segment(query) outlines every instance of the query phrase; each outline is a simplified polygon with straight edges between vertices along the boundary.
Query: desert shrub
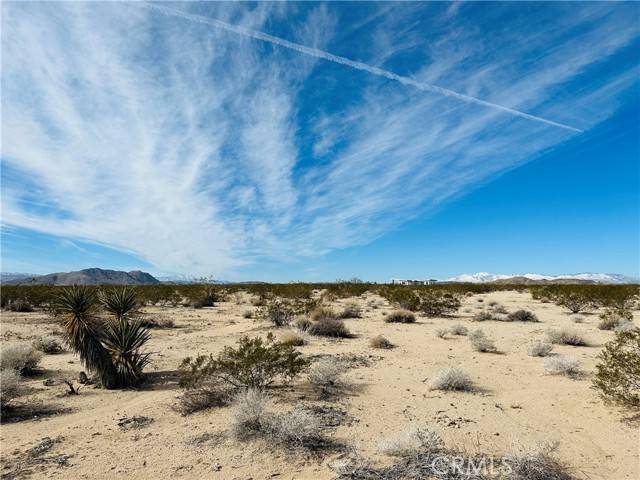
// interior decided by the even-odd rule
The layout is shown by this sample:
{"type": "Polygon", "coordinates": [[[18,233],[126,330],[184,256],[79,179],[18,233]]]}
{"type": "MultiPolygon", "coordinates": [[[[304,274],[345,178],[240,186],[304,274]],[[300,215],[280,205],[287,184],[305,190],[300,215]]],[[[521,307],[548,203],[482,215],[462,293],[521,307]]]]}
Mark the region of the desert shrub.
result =
{"type": "Polygon", "coordinates": [[[308,344],[308,336],[305,331],[293,330],[289,330],[282,333],[279,339],[280,343],[291,346],[302,346],[308,344]]]}
{"type": "Polygon", "coordinates": [[[574,329],[567,327],[562,328],[554,330],[547,331],[547,336],[550,342],[556,344],[560,344],[576,346],[587,346],[588,344],[587,340],[579,332],[574,329]]]}
{"type": "Polygon", "coordinates": [[[324,393],[330,393],[335,387],[339,386],[340,378],[344,372],[345,368],[337,359],[331,357],[321,359],[311,365],[308,375],[308,380],[310,384],[319,389],[324,393]]]}
{"type": "Polygon", "coordinates": [[[311,321],[315,322],[329,320],[333,320],[338,319],[339,315],[332,309],[324,306],[319,306],[312,311],[310,316],[311,321]]]}
{"type": "Polygon", "coordinates": [[[184,359],[180,367],[181,371],[180,385],[188,388],[196,387],[202,381],[218,381],[230,384],[235,387],[243,387],[263,389],[278,379],[290,380],[307,368],[309,362],[291,346],[276,342],[272,334],[268,334],[266,341],[259,337],[251,338],[245,335],[239,340],[236,348],[228,346],[215,358],[211,355],[184,359]]]}
{"type": "Polygon", "coordinates": [[[477,301],[479,303],[483,303],[484,301],[484,299],[482,298],[478,298],[477,301]]]}
{"type": "Polygon", "coordinates": [[[254,297],[251,300],[251,304],[256,307],[262,307],[266,305],[267,303],[267,299],[265,296],[261,295],[260,296],[254,297]]]}
{"type": "Polygon", "coordinates": [[[310,330],[313,324],[313,322],[312,321],[305,317],[299,317],[294,321],[294,325],[297,330],[306,332],[310,330]]]}
{"type": "Polygon", "coordinates": [[[586,290],[584,291],[573,291],[563,292],[556,295],[556,303],[567,308],[573,313],[586,312],[591,310],[596,306],[594,301],[586,290]]]}
{"type": "Polygon", "coordinates": [[[577,375],[580,373],[578,360],[575,357],[563,355],[556,355],[558,356],[547,357],[544,363],[544,367],[547,372],[553,375],[563,375],[572,377],[577,375]]]}
{"type": "Polygon", "coordinates": [[[386,455],[404,458],[413,456],[418,452],[426,450],[432,452],[444,451],[445,444],[440,435],[433,431],[425,429],[421,429],[412,425],[397,434],[381,442],[378,446],[378,450],[382,453],[386,455]]]}
{"type": "Polygon", "coordinates": [[[13,400],[19,396],[20,392],[20,379],[16,370],[12,369],[2,369],[0,372],[0,407],[3,409],[8,408],[13,400]]]}
{"type": "Polygon", "coordinates": [[[384,321],[388,323],[415,323],[416,319],[415,315],[411,311],[405,310],[396,310],[391,312],[385,316],[384,321]]]}
{"type": "Polygon", "coordinates": [[[636,408],[640,407],[640,328],[634,329],[617,333],[613,341],[606,343],[603,350],[598,357],[600,361],[596,366],[594,386],[605,399],[622,405],[636,408]]]}
{"type": "Polygon", "coordinates": [[[633,318],[633,315],[631,311],[623,309],[607,308],[600,316],[601,321],[598,323],[598,328],[602,330],[614,330],[617,326],[623,322],[631,322],[633,318]]]}
{"type": "Polygon", "coordinates": [[[149,329],[166,329],[175,328],[175,323],[173,319],[166,317],[161,316],[157,317],[141,316],[138,320],[140,321],[142,326],[149,329]]]}
{"type": "Polygon", "coordinates": [[[179,397],[177,409],[184,415],[211,408],[226,406],[231,402],[233,394],[231,389],[227,386],[217,383],[208,383],[206,382],[195,388],[188,389],[179,397]]]}
{"type": "Polygon", "coordinates": [[[263,390],[256,388],[250,388],[239,391],[234,398],[234,412],[232,424],[232,430],[235,435],[242,439],[248,438],[258,433],[264,429],[267,413],[266,409],[270,402],[268,395],[263,390]]]}
{"type": "Polygon", "coordinates": [[[393,348],[394,346],[388,339],[381,335],[377,335],[370,340],[370,345],[372,348],[389,349],[393,348]]]}
{"type": "Polygon", "coordinates": [[[525,310],[519,310],[508,314],[507,319],[509,321],[532,322],[539,322],[537,316],[532,312],[525,310]]]}
{"type": "Polygon", "coordinates": [[[315,321],[308,330],[310,334],[318,336],[345,338],[351,337],[350,333],[343,321],[335,318],[324,317],[320,320],[315,321]]]}
{"type": "Polygon", "coordinates": [[[509,480],[572,480],[574,477],[571,473],[568,467],[555,458],[554,454],[558,444],[541,445],[529,452],[512,453],[505,457],[506,464],[510,466],[511,472],[509,476],[509,480]]]}
{"type": "Polygon", "coordinates": [[[488,338],[482,330],[478,329],[471,333],[468,337],[472,346],[476,351],[483,352],[488,352],[492,353],[497,351],[494,341],[488,338]]]}
{"type": "Polygon", "coordinates": [[[243,318],[247,319],[251,319],[253,316],[253,312],[250,310],[245,310],[243,313],[243,318]]]}
{"type": "Polygon", "coordinates": [[[459,297],[455,294],[450,292],[432,289],[427,290],[421,290],[419,294],[420,300],[420,309],[429,317],[435,317],[445,315],[449,315],[457,312],[461,305],[459,297]]]}
{"type": "Polygon", "coordinates": [[[40,336],[35,339],[32,343],[33,347],[37,350],[46,354],[56,354],[62,352],[64,349],[62,344],[56,337],[51,335],[45,336],[40,336]]]}
{"type": "Polygon", "coordinates": [[[12,370],[23,376],[27,376],[33,373],[36,369],[42,357],[42,353],[36,350],[33,346],[26,344],[20,344],[18,345],[11,345],[3,348],[1,353],[0,362],[0,369],[5,370],[12,370]]]}
{"type": "Polygon", "coordinates": [[[209,285],[204,287],[201,294],[199,298],[194,299],[194,304],[196,304],[200,307],[214,307],[216,303],[223,300],[222,296],[216,291],[215,287],[209,285]]]}
{"type": "Polygon", "coordinates": [[[528,355],[536,357],[545,357],[549,355],[553,349],[553,345],[547,341],[542,341],[538,340],[531,344],[528,349],[528,355]]]}
{"type": "Polygon", "coordinates": [[[455,324],[457,325],[453,325],[450,329],[451,334],[461,336],[466,336],[468,333],[468,329],[464,326],[460,324],[455,324]]]}
{"type": "Polygon", "coordinates": [[[435,336],[442,339],[445,339],[447,335],[448,331],[446,328],[437,328],[435,332],[435,336]]]}
{"type": "Polygon", "coordinates": [[[570,319],[575,323],[583,323],[585,322],[585,318],[583,315],[573,314],[575,315],[571,315],[570,319]]]}
{"type": "Polygon", "coordinates": [[[429,382],[429,390],[445,390],[468,391],[473,390],[473,382],[470,376],[460,368],[445,368],[436,372],[429,382]]]}
{"type": "Polygon", "coordinates": [[[506,308],[501,304],[497,302],[490,302],[489,304],[489,308],[492,313],[497,314],[507,314],[508,312],[506,308]]]}
{"type": "Polygon", "coordinates": [[[353,318],[361,318],[362,314],[362,309],[356,302],[350,302],[345,305],[339,316],[346,319],[353,318]]]}
{"type": "Polygon", "coordinates": [[[396,306],[403,310],[414,311],[419,310],[421,301],[420,298],[414,290],[408,288],[398,287],[386,287],[380,291],[380,295],[387,299],[391,304],[396,306]]]}
{"type": "Polygon", "coordinates": [[[479,322],[486,321],[490,321],[494,319],[494,317],[491,312],[485,311],[481,311],[476,314],[472,317],[472,321],[479,322]]]}
{"type": "Polygon", "coordinates": [[[33,306],[29,301],[22,299],[16,299],[16,300],[9,302],[6,306],[7,309],[14,312],[26,313],[35,311],[34,310],[33,306]]]}
{"type": "Polygon", "coordinates": [[[289,325],[295,316],[295,311],[290,302],[277,299],[271,301],[260,311],[260,317],[271,322],[275,327],[280,327],[289,325]]]}

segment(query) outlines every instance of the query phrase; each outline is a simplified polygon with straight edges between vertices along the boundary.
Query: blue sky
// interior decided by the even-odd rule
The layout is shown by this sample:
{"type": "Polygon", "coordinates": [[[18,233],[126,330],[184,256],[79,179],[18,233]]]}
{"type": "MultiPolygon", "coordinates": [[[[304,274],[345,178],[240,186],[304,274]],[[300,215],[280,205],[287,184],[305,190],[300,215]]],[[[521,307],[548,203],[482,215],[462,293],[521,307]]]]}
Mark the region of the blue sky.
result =
{"type": "Polygon", "coordinates": [[[537,273],[613,272],[639,276],[640,160],[640,5],[636,3],[164,3],[160,4],[4,3],[2,10],[2,270],[43,273],[91,267],[146,270],[156,274],[210,275],[233,280],[330,280],[355,276],[380,282],[392,277],[448,277],[462,272],[537,273]]]}

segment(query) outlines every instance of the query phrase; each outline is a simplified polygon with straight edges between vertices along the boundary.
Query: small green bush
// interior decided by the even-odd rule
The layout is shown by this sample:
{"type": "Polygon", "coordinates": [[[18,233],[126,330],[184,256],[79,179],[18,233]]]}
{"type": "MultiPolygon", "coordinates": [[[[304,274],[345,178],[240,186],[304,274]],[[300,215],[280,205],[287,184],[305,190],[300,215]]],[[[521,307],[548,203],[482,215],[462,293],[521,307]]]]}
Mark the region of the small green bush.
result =
{"type": "Polygon", "coordinates": [[[295,311],[290,302],[277,299],[270,301],[260,312],[259,316],[264,319],[270,321],[275,327],[281,327],[289,325],[295,316],[295,311]]]}
{"type": "Polygon", "coordinates": [[[420,309],[429,317],[435,317],[452,314],[458,311],[461,305],[458,295],[446,291],[436,290],[423,290],[419,292],[420,302],[420,309]]]}
{"type": "Polygon", "coordinates": [[[597,364],[594,382],[594,386],[605,399],[624,406],[636,408],[640,408],[640,328],[635,328],[627,331],[617,332],[614,340],[607,343],[599,356],[600,363],[597,364]]]}
{"type": "Polygon", "coordinates": [[[234,387],[255,388],[263,389],[279,379],[287,381],[292,379],[308,367],[309,361],[303,358],[301,353],[297,351],[291,346],[276,342],[273,335],[269,334],[266,341],[259,337],[251,338],[245,335],[239,340],[236,348],[227,346],[215,359],[212,355],[184,359],[180,367],[181,371],[180,385],[187,388],[194,388],[201,382],[205,380],[227,383],[234,387]]]}

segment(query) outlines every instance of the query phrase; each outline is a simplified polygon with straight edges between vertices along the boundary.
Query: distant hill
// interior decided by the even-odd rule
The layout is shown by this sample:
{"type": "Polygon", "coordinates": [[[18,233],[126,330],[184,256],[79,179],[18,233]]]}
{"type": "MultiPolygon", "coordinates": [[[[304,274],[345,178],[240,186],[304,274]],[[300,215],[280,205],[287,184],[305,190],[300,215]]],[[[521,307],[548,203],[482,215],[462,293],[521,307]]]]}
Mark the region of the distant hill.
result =
{"type": "Polygon", "coordinates": [[[452,282],[487,283],[512,284],[522,284],[526,285],[545,284],[551,283],[558,284],[593,284],[597,283],[618,284],[638,283],[638,279],[619,274],[603,273],[588,273],[553,275],[546,275],[530,273],[519,275],[515,275],[495,274],[482,272],[471,274],[463,274],[446,280],[452,282]]]}
{"type": "Polygon", "coordinates": [[[46,275],[41,275],[3,280],[3,283],[7,285],[71,285],[75,284],[80,285],[134,285],[157,284],[161,282],[148,273],[136,270],[128,272],[102,269],[98,268],[91,268],[78,271],[54,273],[46,275]]]}

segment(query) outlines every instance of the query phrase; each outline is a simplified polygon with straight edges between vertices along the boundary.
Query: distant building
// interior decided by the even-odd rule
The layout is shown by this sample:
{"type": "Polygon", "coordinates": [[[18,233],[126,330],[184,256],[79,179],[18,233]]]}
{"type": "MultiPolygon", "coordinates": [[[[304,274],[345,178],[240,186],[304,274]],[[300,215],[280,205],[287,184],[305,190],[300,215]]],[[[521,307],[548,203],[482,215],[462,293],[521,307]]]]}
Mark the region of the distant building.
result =
{"type": "Polygon", "coordinates": [[[432,285],[438,282],[436,279],[421,280],[409,279],[391,279],[391,284],[396,285],[432,285]]]}

